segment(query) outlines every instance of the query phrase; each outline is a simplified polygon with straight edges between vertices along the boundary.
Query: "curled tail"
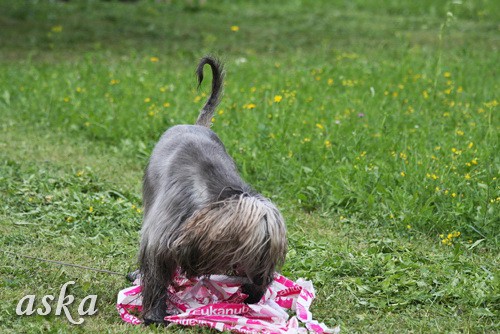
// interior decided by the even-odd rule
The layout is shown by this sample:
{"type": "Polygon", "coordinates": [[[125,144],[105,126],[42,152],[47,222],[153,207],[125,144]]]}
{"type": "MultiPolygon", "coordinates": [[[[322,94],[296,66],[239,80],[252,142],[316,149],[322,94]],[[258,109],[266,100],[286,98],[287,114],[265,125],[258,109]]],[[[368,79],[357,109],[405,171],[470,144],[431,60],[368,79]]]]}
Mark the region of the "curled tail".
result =
{"type": "Polygon", "coordinates": [[[210,95],[208,99],[202,109],[195,124],[207,127],[210,127],[212,118],[215,110],[220,101],[220,98],[222,94],[222,88],[224,75],[223,68],[222,64],[218,60],[214,58],[209,56],[204,56],[201,60],[196,69],[196,73],[198,80],[198,87],[200,86],[203,80],[203,67],[207,64],[211,67],[212,71],[212,90],[210,95]]]}

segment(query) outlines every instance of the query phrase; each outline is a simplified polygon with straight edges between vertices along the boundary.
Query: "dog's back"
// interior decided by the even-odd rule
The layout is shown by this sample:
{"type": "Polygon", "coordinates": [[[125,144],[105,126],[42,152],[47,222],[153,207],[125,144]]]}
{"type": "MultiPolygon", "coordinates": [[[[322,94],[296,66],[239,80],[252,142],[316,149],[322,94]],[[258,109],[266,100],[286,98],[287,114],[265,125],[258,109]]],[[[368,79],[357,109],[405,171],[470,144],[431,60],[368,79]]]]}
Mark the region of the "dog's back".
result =
{"type": "MultiPolygon", "coordinates": [[[[251,189],[240,177],[233,159],[227,154],[223,144],[215,133],[206,127],[197,125],[177,125],[167,130],[162,136],[154,149],[145,174],[143,188],[143,200],[146,220],[153,206],[158,205],[165,207],[164,203],[154,203],[163,197],[175,201],[167,207],[172,210],[177,210],[187,215],[209,203],[223,200],[232,195],[233,191],[252,193],[251,189]],[[157,191],[162,191],[162,196],[158,196],[157,191]]],[[[181,221],[174,223],[170,222],[171,228],[175,229],[181,221]]],[[[175,212],[170,212],[170,217],[175,216],[175,212]]]]}

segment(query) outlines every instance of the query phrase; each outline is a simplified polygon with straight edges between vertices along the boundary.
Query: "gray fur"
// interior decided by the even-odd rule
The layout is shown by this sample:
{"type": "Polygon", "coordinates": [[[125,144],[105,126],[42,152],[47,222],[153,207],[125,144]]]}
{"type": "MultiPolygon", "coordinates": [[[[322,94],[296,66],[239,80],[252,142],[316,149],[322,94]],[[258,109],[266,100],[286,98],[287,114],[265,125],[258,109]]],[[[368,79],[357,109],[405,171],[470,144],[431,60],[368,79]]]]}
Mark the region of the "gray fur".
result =
{"type": "Polygon", "coordinates": [[[200,72],[204,64],[210,64],[214,76],[211,95],[201,112],[196,125],[176,125],[164,133],[155,147],[145,172],[143,187],[144,216],[139,257],[143,300],[143,316],[146,321],[162,322],[165,315],[165,302],[168,298],[167,289],[178,266],[188,277],[214,274],[230,274],[248,277],[251,283],[245,286],[245,292],[251,295],[246,302],[257,302],[271,282],[275,270],[283,263],[286,252],[286,234],[284,221],[277,208],[267,199],[257,193],[241,179],[233,160],[216,134],[207,127],[220,97],[222,85],[222,69],[216,60],[206,57],[200,63],[197,72],[200,84],[202,79],[200,72]]]}

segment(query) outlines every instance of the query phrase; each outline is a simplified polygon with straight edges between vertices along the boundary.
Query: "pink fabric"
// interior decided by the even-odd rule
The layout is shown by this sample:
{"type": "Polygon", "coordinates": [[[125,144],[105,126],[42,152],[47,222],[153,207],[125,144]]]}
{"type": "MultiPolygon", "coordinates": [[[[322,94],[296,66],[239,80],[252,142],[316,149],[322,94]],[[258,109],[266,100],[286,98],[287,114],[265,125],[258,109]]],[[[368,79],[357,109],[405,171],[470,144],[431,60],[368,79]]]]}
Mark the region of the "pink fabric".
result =
{"type": "MultiPolygon", "coordinates": [[[[247,296],[241,292],[242,278],[219,275],[190,279],[177,274],[175,278],[175,283],[170,288],[170,293],[166,321],[185,326],[204,326],[216,329],[220,331],[231,331],[237,333],[265,333],[269,334],[296,333],[336,333],[340,332],[340,327],[329,328],[325,325],[314,320],[309,309],[315,295],[312,282],[301,279],[294,282],[279,274],[275,274],[274,280],[258,304],[243,304],[244,300],[247,296]],[[286,310],[294,311],[295,315],[290,318],[286,310]]],[[[141,287],[138,279],[133,286],[120,291],[118,295],[117,306],[118,311],[123,321],[136,325],[142,323],[141,319],[133,313],[141,312],[142,306],[141,287]]]]}

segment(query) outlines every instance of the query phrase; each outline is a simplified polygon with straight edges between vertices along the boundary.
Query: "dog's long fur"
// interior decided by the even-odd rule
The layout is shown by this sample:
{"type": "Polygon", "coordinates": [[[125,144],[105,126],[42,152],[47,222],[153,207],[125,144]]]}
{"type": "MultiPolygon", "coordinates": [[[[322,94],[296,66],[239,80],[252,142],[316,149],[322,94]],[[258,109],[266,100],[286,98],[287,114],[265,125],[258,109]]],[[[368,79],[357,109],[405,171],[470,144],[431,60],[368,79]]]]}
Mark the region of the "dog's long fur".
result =
{"type": "Polygon", "coordinates": [[[154,149],[145,173],[143,187],[144,220],[141,233],[141,242],[139,256],[143,302],[143,316],[146,321],[162,322],[166,312],[167,290],[178,267],[188,276],[200,276],[214,274],[227,274],[247,277],[248,281],[243,290],[248,294],[247,303],[258,302],[273,278],[274,272],[283,264],[286,252],[286,231],[283,218],[273,203],[253,190],[240,178],[235,164],[217,135],[209,129],[215,109],[220,100],[224,76],[222,66],[215,58],[203,57],[196,70],[199,86],[203,79],[203,67],[207,64],[211,67],[213,76],[211,94],[199,115],[196,125],[176,125],[164,133],[154,149]]]}

